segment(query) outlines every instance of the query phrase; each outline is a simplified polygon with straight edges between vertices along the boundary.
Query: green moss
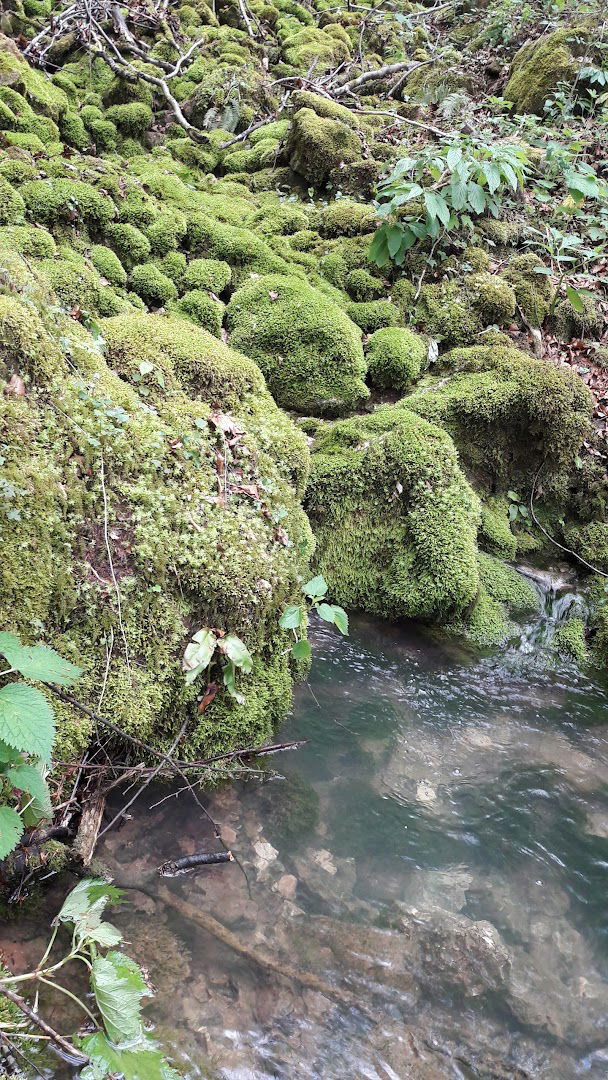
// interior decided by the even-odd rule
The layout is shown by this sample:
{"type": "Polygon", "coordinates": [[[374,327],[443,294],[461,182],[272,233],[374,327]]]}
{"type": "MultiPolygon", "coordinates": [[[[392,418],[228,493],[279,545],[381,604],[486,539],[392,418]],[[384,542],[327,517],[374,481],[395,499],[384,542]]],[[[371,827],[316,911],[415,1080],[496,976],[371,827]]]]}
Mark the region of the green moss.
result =
{"type": "Polygon", "coordinates": [[[364,332],[371,333],[383,327],[395,327],[401,320],[401,315],[398,307],[389,300],[376,300],[367,302],[353,302],[345,304],[345,310],[351,320],[364,332]]]}
{"type": "Polygon", "coordinates": [[[13,372],[45,383],[56,373],[66,369],[62,355],[56,344],[47,332],[45,326],[34,308],[28,306],[13,296],[0,295],[0,338],[1,352],[0,367],[3,377],[8,379],[13,372]]]}
{"type": "Polygon", "coordinates": [[[495,325],[502,326],[512,321],[516,308],[516,296],[510,284],[497,275],[484,271],[472,275],[466,279],[466,288],[472,303],[479,316],[482,326],[495,325]]]}
{"type": "Polygon", "coordinates": [[[378,298],[385,294],[386,289],[384,283],[364,269],[360,268],[349,271],[343,278],[344,285],[349,294],[357,301],[362,302],[373,300],[378,298]]]}
{"type": "Polygon", "coordinates": [[[578,67],[572,52],[573,39],[579,32],[574,30],[562,29],[533,41],[527,42],[516,54],[513,61],[509,79],[504,90],[504,97],[513,103],[518,112],[542,113],[546,101],[562,82],[571,82],[575,77],[578,67]]]}
{"type": "Polygon", "coordinates": [[[505,496],[489,496],[482,504],[482,517],[479,535],[479,544],[486,551],[500,558],[511,560],[515,558],[517,547],[517,540],[511,530],[508,514],[509,508],[509,502],[505,496]]]}
{"type": "Polygon", "coordinates": [[[489,269],[490,259],[488,252],[483,248],[475,246],[470,246],[465,249],[462,258],[464,263],[468,264],[474,272],[479,272],[486,271],[489,269]]]}
{"type": "Polygon", "coordinates": [[[9,225],[18,223],[23,220],[25,209],[24,201],[20,194],[4,178],[0,178],[0,224],[5,225],[9,225]]]}
{"type": "Polygon", "coordinates": [[[604,326],[604,320],[593,298],[589,297],[581,297],[583,311],[576,311],[568,299],[562,300],[556,307],[552,321],[556,335],[563,341],[570,341],[573,337],[582,338],[600,336],[604,326]]]}
{"type": "Polygon", "coordinates": [[[335,119],[320,117],[312,109],[302,108],[294,115],[286,144],[286,152],[291,168],[308,182],[316,187],[321,186],[332,169],[343,163],[355,162],[361,155],[361,143],[356,133],[340,119],[335,119]]]}
{"type": "Polygon", "coordinates": [[[367,205],[347,199],[339,199],[320,212],[318,218],[318,228],[322,236],[330,237],[353,236],[373,232],[376,224],[376,216],[373,208],[367,205]]]}
{"type": "Polygon", "coordinates": [[[83,181],[58,178],[47,180],[35,180],[24,184],[21,190],[28,216],[33,222],[51,227],[66,222],[72,224],[80,222],[95,232],[102,231],[114,217],[115,211],[113,201],[99,192],[90,184],[83,181]]]}
{"type": "Polygon", "coordinates": [[[488,594],[483,587],[476,602],[465,622],[456,623],[450,628],[453,632],[461,634],[480,648],[487,648],[506,643],[516,632],[516,626],[508,619],[503,605],[488,594]]]}
{"type": "Polygon", "coordinates": [[[293,93],[291,100],[295,110],[305,108],[314,111],[319,117],[337,120],[354,129],[358,128],[358,117],[346,107],[329,98],[325,98],[308,91],[298,90],[293,93]]]}
{"type": "Polygon", "coordinates": [[[528,614],[539,610],[539,596],[531,583],[501,560],[489,554],[480,553],[478,557],[480,573],[480,580],[488,595],[494,600],[502,604],[511,613],[515,615],[528,614]]]}
{"type": "Polygon", "coordinates": [[[186,234],[186,218],[180,213],[176,211],[171,213],[160,213],[146,230],[146,235],[150,243],[151,250],[154,255],[163,256],[170,251],[178,249],[186,234]]]}
{"type": "Polygon", "coordinates": [[[429,419],[446,427],[453,436],[466,463],[505,485],[514,485],[517,476],[529,483],[540,462],[545,460],[546,475],[557,473],[572,462],[588,429],[591,412],[591,401],[586,387],[576,375],[534,359],[515,349],[495,347],[453,350],[445,359],[447,374],[426,380],[407,400],[407,406],[429,419]]]}
{"type": "Polygon", "coordinates": [[[247,283],[235,293],[227,309],[228,326],[231,331],[231,343],[259,363],[277,403],[300,412],[334,415],[365,402],[368,392],[363,382],[365,366],[359,331],[340,309],[304,281],[290,276],[270,275],[247,283]]]}
{"type": "Polygon", "coordinates": [[[565,542],[573,550],[590,564],[603,572],[608,574],[608,523],[601,521],[593,521],[584,525],[568,525],[564,531],[565,542]]]}
{"type": "Polygon", "coordinates": [[[208,292],[198,289],[194,289],[185,293],[177,305],[178,309],[183,312],[198,325],[202,327],[216,337],[220,337],[223,318],[224,305],[211,297],[208,292]]]}
{"type": "Polygon", "coordinates": [[[279,201],[274,196],[263,196],[260,200],[262,206],[258,213],[254,215],[250,224],[265,234],[286,236],[294,234],[299,231],[307,229],[309,223],[308,216],[304,210],[290,202],[279,201]]]}
{"type": "Polygon", "coordinates": [[[105,309],[103,298],[103,290],[98,273],[87,265],[84,259],[55,259],[43,259],[39,264],[39,270],[49,283],[61,305],[66,309],[79,308],[94,313],[103,313],[105,309]]]}
{"type": "Polygon", "coordinates": [[[124,267],[128,269],[139,263],[144,263],[150,254],[151,248],[149,240],[136,226],[126,223],[112,223],[105,231],[105,238],[116,253],[124,267]]]}
{"type": "Polygon", "coordinates": [[[219,295],[227,288],[231,281],[232,273],[230,266],[224,261],[213,259],[194,259],[188,264],[183,277],[185,288],[200,290],[204,289],[209,290],[219,295]]]}
{"type": "Polygon", "coordinates": [[[114,123],[121,134],[127,137],[137,138],[142,136],[151,125],[153,121],[153,115],[150,106],[143,102],[134,101],[129,103],[113,105],[106,112],[107,119],[114,123]]]}
{"type": "Polygon", "coordinates": [[[187,265],[186,256],[181,252],[171,251],[161,259],[157,259],[155,263],[163,273],[173,281],[179,291],[181,291],[183,280],[187,265]]]}
{"type": "Polygon", "coordinates": [[[100,245],[92,245],[90,252],[90,258],[93,265],[100,275],[105,278],[112,285],[120,288],[125,286],[127,282],[127,274],[117,256],[110,248],[100,245]]]}
{"type": "Polygon", "coordinates": [[[426,285],[422,287],[417,309],[417,320],[428,334],[448,346],[468,344],[474,340],[480,329],[480,320],[459,283],[454,280],[436,285],[426,285]]]}
{"type": "Polygon", "coordinates": [[[37,176],[37,171],[32,164],[19,158],[8,158],[0,162],[0,176],[11,185],[21,184],[37,176]]]}
{"type": "Polygon", "coordinates": [[[259,273],[287,270],[287,265],[269,249],[262,239],[246,229],[227,225],[203,213],[194,213],[188,218],[187,239],[192,254],[222,260],[233,266],[247,266],[259,273]]]}
{"type": "Polygon", "coordinates": [[[587,645],[584,621],[578,617],[570,617],[556,630],[553,640],[553,646],[558,652],[574,661],[581,666],[589,662],[589,651],[587,645]]]}
{"type": "Polygon", "coordinates": [[[65,92],[40,71],[31,67],[17,54],[6,48],[0,50],[0,83],[22,94],[35,112],[51,118],[55,121],[69,109],[69,101],[65,92]]]}
{"type": "Polygon", "coordinates": [[[172,280],[160,271],[157,266],[150,262],[138,264],[132,271],[130,277],[130,285],[134,292],[138,295],[150,306],[161,306],[177,296],[177,290],[172,280]]]}
{"type": "Polygon", "coordinates": [[[541,327],[548,313],[553,292],[550,280],[545,274],[536,272],[540,269],[545,269],[542,261],[533,253],[512,258],[502,276],[514,289],[518,305],[522,311],[528,323],[534,327],[541,327]]]}
{"type": "Polygon", "coordinates": [[[46,230],[27,226],[9,226],[0,228],[0,247],[10,249],[36,258],[51,257],[55,254],[56,247],[54,239],[46,230]]]}
{"type": "Polygon", "coordinates": [[[350,43],[342,28],[332,24],[323,30],[312,26],[301,29],[282,37],[283,53],[286,62],[298,71],[304,74],[308,71],[313,61],[317,61],[319,74],[350,59],[350,43]]]}
{"type": "Polygon", "coordinates": [[[464,612],[476,598],[479,588],[476,536],[480,513],[479,503],[459,468],[456,452],[448,434],[399,405],[379,407],[373,414],[327,424],[316,435],[307,504],[317,541],[317,564],[330,584],[331,596],[348,608],[361,609],[383,617],[443,620],[464,612]]]}
{"type": "Polygon", "coordinates": [[[33,133],[15,132],[2,132],[2,141],[6,146],[18,148],[29,152],[33,154],[42,155],[45,153],[45,146],[39,137],[33,133]]]}
{"type": "Polygon", "coordinates": [[[515,246],[519,241],[521,234],[521,226],[518,222],[490,219],[481,222],[479,227],[484,237],[489,240],[493,244],[499,247],[506,247],[515,246]]]}
{"type": "Polygon", "coordinates": [[[382,390],[390,389],[403,393],[417,380],[427,360],[427,345],[424,339],[407,328],[389,327],[377,331],[371,335],[366,347],[366,355],[368,362],[368,379],[371,385],[382,390]]]}
{"type": "Polygon", "coordinates": [[[82,118],[78,113],[69,111],[62,116],[59,127],[62,140],[78,150],[86,150],[90,144],[90,138],[82,118]]]}

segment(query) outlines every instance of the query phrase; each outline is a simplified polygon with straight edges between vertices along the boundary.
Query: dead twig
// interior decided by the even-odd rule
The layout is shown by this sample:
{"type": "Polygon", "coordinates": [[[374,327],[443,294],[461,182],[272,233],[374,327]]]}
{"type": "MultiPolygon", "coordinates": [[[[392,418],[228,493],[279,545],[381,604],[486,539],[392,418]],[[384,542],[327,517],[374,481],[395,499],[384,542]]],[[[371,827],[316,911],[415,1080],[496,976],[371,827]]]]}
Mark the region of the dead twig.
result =
{"type": "Polygon", "coordinates": [[[19,1008],[22,1013],[37,1027],[46,1035],[55,1046],[71,1059],[73,1064],[84,1065],[90,1063],[90,1058],[57,1032],[32,1009],[24,999],[0,982],[0,994],[19,1008]]]}

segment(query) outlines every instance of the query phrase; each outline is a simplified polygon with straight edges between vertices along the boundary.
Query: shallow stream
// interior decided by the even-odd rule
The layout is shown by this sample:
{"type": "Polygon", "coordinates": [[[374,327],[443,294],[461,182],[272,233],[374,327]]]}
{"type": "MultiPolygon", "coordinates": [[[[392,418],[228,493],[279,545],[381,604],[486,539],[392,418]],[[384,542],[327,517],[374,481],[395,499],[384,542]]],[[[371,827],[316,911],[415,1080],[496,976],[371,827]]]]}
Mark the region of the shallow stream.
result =
{"type": "MultiPolygon", "coordinates": [[[[309,685],[303,685],[280,738],[309,740],[303,749],[269,759],[267,769],[208,798],[207,807],[240,863],[207,867],[195,876],[152,881],[151,896],[133,892],[131,904],[114,917],[159,990],[149,1015],[189,1077],[314,1080],[445,1080],[449,1078],[605,1078],[608,1074],[608,720],[606,688],[549,652],[550,622],[567,607],[563,595],[545,601],[545,614],[509,648],[481,658],[423,636],[420,630],[355,618],[347,640],[322,626],[314,629],[314,663],[309,685]],[[162,903],[156,893],[165,886],[223,924],[243,943],[288,970],[284,978],[261,967],[162,903]],[[302,984],[301,973],[315,976],[333,989],[332,995],[302,984]]],[[[187,793],[147,809],[167,792],[148,797],[120,832],[110,834],[100,854],[126,882],[181,854],[216,849],[212,828],[187,793]]],[[[8,932],[18,953],[37,956],[40,943],[28,918],[8,932]]]]}

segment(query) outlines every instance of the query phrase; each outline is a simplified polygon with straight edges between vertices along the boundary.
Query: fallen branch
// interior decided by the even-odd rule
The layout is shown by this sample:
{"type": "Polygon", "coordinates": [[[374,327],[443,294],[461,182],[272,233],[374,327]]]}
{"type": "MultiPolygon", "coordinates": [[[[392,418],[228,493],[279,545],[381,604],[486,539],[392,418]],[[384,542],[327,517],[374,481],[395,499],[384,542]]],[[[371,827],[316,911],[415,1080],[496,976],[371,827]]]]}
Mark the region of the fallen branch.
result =
{"type": "Polygon", "coordinates": [[[363,73],[356,78],[336,87],[333,91],[334,97],[340,97],[347,93],[351,93],[362,86],[371,81],[380,81],[394,74],[405,72],[409,75],[416,70],[429,64],[435,62],[432,60],[411,64],[411,61],[404,61],[391,64],[363,73]]]}
{"type": "Polygon", "coordinates": [[[193,854],[176,860],[170,860],[164,863],[158,869],[158,873],[164,877],[173,877],[185,874],[190,872],[201,866],[235,862],[235,858],[230,850],[221,852],[193,854]]]}
{"type": "Polygon", "coordinates": [[[76,1065],[80,1066],[90,1063],[90,1058],[58,1033],[35,1012],[24,999],[0,982],[0,994],[16,1005],[25,1016],[47,1036],[54,1045],[76,1065]]]}

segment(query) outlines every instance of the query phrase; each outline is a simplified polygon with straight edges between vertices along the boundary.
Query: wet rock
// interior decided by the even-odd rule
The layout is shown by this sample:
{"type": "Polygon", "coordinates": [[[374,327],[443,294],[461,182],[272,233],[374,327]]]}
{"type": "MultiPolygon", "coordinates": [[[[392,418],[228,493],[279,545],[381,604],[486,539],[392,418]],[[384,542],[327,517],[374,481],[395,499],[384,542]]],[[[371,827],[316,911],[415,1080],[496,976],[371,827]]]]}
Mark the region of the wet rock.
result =
{"type": "Polygon", "coordinates": [[[294,900],[297,892],[298,880],[293,874],[284,874],[275,884],[273,887],[284,899],[292,901],[294,900]]]}
{"type": "Polygon", "coordinates": [[[253,844],[253,849],[256,855],[255,864],[259,877],[262,878],[266,876],[270,867],[278,858],[278,851],[267,841],[261,839],[253,844]]]}
{"type": "Polygon", "coordinates": [[[355,860],[351,858],[337,858],[325,849],[308,848],[292,858],[292,864],[301,886],[307,893],[332,906],[341,906],[346,898],[350,897],[356,880],[356,871],[355,860]]]}

